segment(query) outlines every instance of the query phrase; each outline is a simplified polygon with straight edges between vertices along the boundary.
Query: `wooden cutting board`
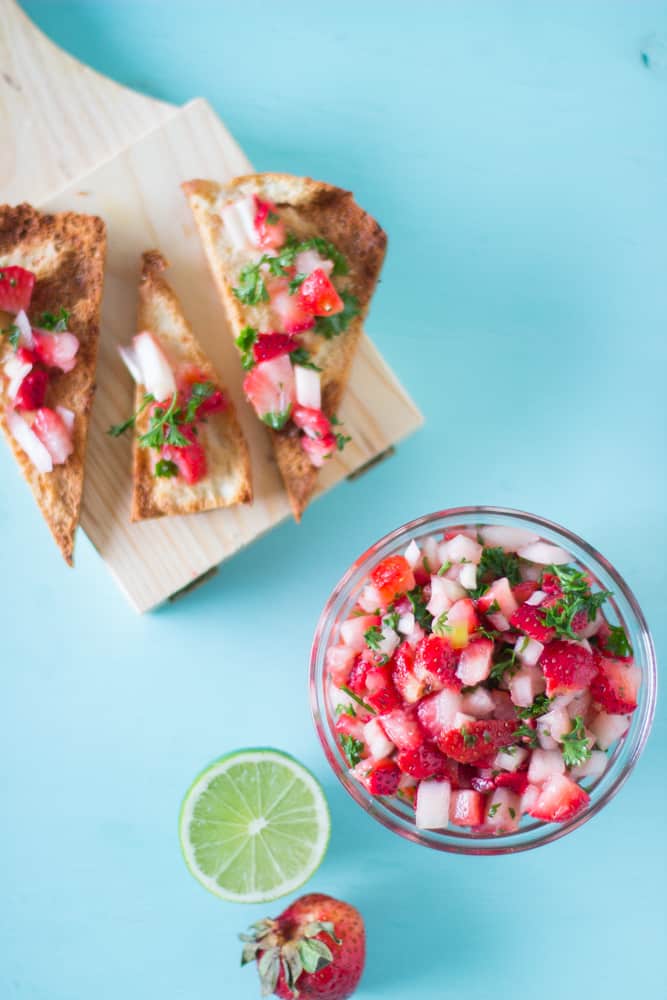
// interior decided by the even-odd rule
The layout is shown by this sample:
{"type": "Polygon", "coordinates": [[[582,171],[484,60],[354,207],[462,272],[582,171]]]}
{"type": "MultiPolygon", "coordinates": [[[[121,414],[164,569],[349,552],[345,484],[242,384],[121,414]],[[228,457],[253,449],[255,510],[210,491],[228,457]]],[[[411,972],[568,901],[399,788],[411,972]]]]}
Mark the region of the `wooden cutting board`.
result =
{"type": "MultiPolygon", "coordinates": [[[[108,254],[96,396],[89,441],[81,525],[135,608],[144,612],[207,576],[219,563],[291,514],[266,433],[242,397],[240,365],[179,183],[186,178],[209,177],[223,182],[253,167],[209,105],[199,98],[180,109],[146,98],[103,78],[61,52],[38,31],[11,0],[0,0],[0,117],[3,135],[13,135],[15,145],[0,160],[0,199],[9,202],[27,200],[53,210],[70,209],[102,215],[108,225],[108,254]],[[233,397],[251,448],[255,500],[252,506],[130,524],[130,441],[111,439],[106,429],[132,411],[133,388],[116,352],[117,344],[126,343],[134,332],[139,255],[155,246],[172,262],[168,274],[201,341],[233,397]]],[[[421,415],[369,340],[363,338],[340,415],[353,441],[322,470],[320,493],[365,469],[421,424],[421,415]]]]}

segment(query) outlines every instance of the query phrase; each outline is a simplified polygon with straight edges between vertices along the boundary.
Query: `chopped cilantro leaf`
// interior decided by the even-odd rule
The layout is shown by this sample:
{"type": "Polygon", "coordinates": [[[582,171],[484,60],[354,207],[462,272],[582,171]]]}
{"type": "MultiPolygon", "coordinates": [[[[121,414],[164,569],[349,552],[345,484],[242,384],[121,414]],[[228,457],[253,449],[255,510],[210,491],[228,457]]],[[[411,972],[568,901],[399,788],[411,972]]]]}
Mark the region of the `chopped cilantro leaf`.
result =
{"type": "Polygon", "coordinates": [[[175,392],[169,405],[165,410],[162,406],[156,407],[151,416],[149,430],[138,438],[138,443],[141,447],[160,448],[164,445],[170,445],[178,447],[185,447],[192,443],[178,428],[178,417],[179,413],[177,405],[179,395],[175,392]]]}
{"type": "Polygon", "coordinates": [[[371,714],[375,715],[376,713],[374,708],[358,696],[352,689],[345,685],[341,685],[341,690],[345,692],[348,696],[365,710],[371,714]]]}
{"type": "Polygon", "coordinates": [[[356,766],[359,762],[364,749],[364,743],[345,733],[340,734],[341,747],[350,767],[356,766]]]}
{"type": "Polygon", "coordinates": [[[617,657],[627,657],[632,656],[632,648],[627,637],[624,627],[609,625],[610,634],[603,648],[617,657]]]}
{"type": "Polygon", "coordinates": [[[345,435],[339,432],[335,434],[337,450],[343,451],[347,443],[348,443],[352,440],[351,436],[345,435]]]}
{"type": "Polygon", "coordinates": [[[252,348],[257,338],[257,330],[249,326],[245,326],[240,332],[235,341],[241,352],[241,362],[244,370],[249,370],[254,366],[255,362],[252,348]]]}
{"type": "Polygon", "coordinates": [[[535,718],[539,717],[547,713],[550,709],[553,699],[544,694],[538,694],[531,705],[523,708],[516,708],[518,717],[522,719],[535,718]]]}
{"type": "Polygon", "coordinates": [[[280,221],[279,217],[277,213],[271,210],[267,213],[266,220],[267,224],[271,225],[275,225],[280,221]]]}
{"type": "Polygon", "coordinates": [[[536,730],[533,729],[524,722],[522,722],[512,734],[514,739],[520,740],[523,745],[527,745],[531,748],[536,747],[538,742],[536,730]],[[526,739],[529,743],[525,743],[526,739]]]}
{"type": "Polygon", "coordinates": [[[500,802],[495,802],[488,808],[488,815],[491,819],[494,817],[500,808],[502,803],[500,802]]]}
{"type": "Polygon", "coordinates": [[[335,713],[337,719],[342,715],[347,715],[351,717],[356,717],[356,711],[352,705],[347,705],[340,703],[336,706],[335,713]]]}
{"type": "Polygon", "coordinates": [[[440,614],[432,623],[432,633],[440,637],[444,637],[451,632],[451,626],[447,626],[448,615],[446,611],[440,614]]]}
{"type": "Polygon", "coordinates": [[[233,288],[233,293],[240,302],[246,305],[255,305],[269,301],[269,295],[260,266],[266,262],[267,255],[263,255],[259,261],[246,264],[242,269],[240,273],[238,286],[233,288]]]}
{"type": "Polygon", "coordinates": [[[364,640],[369,648],[375,651],[379,651],[380,644],[383,638],[381,630],[377,626],[373,626],[364,632],[364,640]]]}
{"type": "Polygon", "coordinates": [[[311,356],[305,348],[300,347],[290,353],[290,359],[295,365],[317,371],[322,371],[322,369],[311,360],[311,356]]]}
{"type": "Polygon", "coordinates": [[[467,729],[466,725],[462,725],[460,729],[461,735],[463,739],[464,745],[467,747],[473,747],[477,742],[477,737],[467,729]]]}
{"type": "Polygon", "coordinates": [[[16,350],[18,346],[20,338],[20,330],[16,324],[11,324],[8,328],[2,329],[1,334],[7,338],[11,346],[16,350]]]}
{"type": "Polygon", "coordinates": [[[150,394],[145,394],[141,404],[134,414],[124,422],[110,427],[107,432],[110,436],[117,437],[121,436],[125,431],[134,426],[137,418],[150,403],[154,402],[154,397],[150,394]]]}
{"type": "Polygon", "coordinates": [[[291,403],[286,410],[277,413],[271,412],[263,415],[260,420],[272,429],[278,431],[283,429],[291,414],[292,408],[291,403]]]}
{"type": "Polygon", "coordinates": [[[161,458],[156,464],[155,469],[155,476],[158,477],[170,478],[176,476],[178,473],[178,468],[175,462],[161,458]]]}
{"type": "Polygon", "coordinates": [[[386,614],[383,619],[383,623],[393,630],[397,631],[400,616],[398,612],[393,611],[386,614]]]}
{"type": "Polygon", "coordinates": [[[563,761],[567,767],[571,767],[579,765],[591,757],[591,752],[585,732],[583,718],[580,716],[576,716],[572,721],[572,726],[570,732],[561,737],[563,761]]]}
{"type": "Polygon", "coordinates": [[[216,390],[212,382],[208,381],[206,382],[194,382],[190,388],[190,395],[182,421],[184,423],[193,423],[197,416],[197,412],[202,403],[211,397],[216,390]]]}
{"type": "Polygon", "coordinates": [[[416,621],[424,630],[430,630],[433,620],[433,616],[427,611],[425,602],[423,596],[423,591],[421,587],[416,587],[407,593],[408,598],[416,621]]]}
{"type": "Polygon", "coordinates": [[[598,610],[612,593],[608,591],[591,592],[590,585],[587,577],[574,567],[552,565],[545,568],[545,572],[555,575],[560,583],[562,594],[555,602],[544,610],[544,625],[554,629],[558,637],[578,639],[573,627],[574,619],[580,612],[584,612],[588,621],[593,621],[598,610]]]}
{"type": "Polygon", "coordinates": [[[47,331],[60,332],[67,330],[68,323],[70,318],[70,312],[61,307],[57,313],[45,312],[42,313],[39,321],[39,326],[47,331]]]}
{"type": "Polygon", "coordinates": [[[516,586],[520,581],[519,558],[512,553],[507,553],[500,547],[484,547],[477,570],[478,587],[470,594],[476,599],[486,592],[490,583],[497,579],[506,577],[511,586],[516,586]]]}
{"type": "Polygon", "coordinates": [[[440,568],[437,573],[437,576],[441,576],[445,575],[452,566],[452,562],[444,562],[440,568]]]}
{"type": "Polygon", "coordinates": [[[315,332],[325,337],[325,339],[331,339],[345,331],[354,317],[358,316],[360,312],[359,302],[357,298],[346,290],[342,290],[340,294],[344,304],[344,307],[342,311],[331,316],[323,317],[318,317],[315,327],[315,332]]]}
{"type": "Polygon", "coordinates": [[[289,294],[294,294],[298,289],[301,285],[307,276],[306,274],[300,273],[290,280],[289,285],[289,294]]]}
{"type": "Polygon", "coordinates": [[[510,806],[508,809],[509,814],[512,819],[515,819],[516,815],[516,812],[514,808],[510,806]]]}
{"type": "Polygon", "coordinates": [[[489,681],[494,685],[498,685],[502,680],[505,674],[509,673],[510,678],[518,670],[520,665],[516,661],[516,649],[512,649],[511,653],[507,656],[503,657],[492,666],[489,676],[489,681]]]}

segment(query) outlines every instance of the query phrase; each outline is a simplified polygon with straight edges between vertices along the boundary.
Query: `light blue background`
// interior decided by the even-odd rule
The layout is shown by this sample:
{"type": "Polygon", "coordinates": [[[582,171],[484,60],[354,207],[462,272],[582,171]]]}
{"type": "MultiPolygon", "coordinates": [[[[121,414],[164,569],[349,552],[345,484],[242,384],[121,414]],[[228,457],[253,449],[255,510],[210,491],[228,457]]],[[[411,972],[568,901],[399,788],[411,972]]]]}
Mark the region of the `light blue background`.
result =
{"type": "Polygon", "coordinates": [[[253,970],[239,971],[236,933],[266,910],[228,905],[201,890],[181,862],[175,827],[182,794],[197,771],[217,754],[242,745],[273,744],[302,758],[324,782],[334,818],[330,851],[311,886],[357,903],[366,918],[370,948],[360,999],[561,997],[602,993],[610,1000],[659,993],[664,984],[665,896],[665,721],[659,717],[644,757],[619,797],[581,831],[550,847],[514,858],[480,859],[441,856],[401,841],[362,814],[330,775],[310,722],[305,681],[310,638],[327,593],[351,560],[381,533],[427,510],[464,503],[507,504],[544,514],[584,535],[613,561],[634,588],[654,631],[659,653],[665,651],[665,324],[667,320],[667,70],[639,58],[646,37],[667,35],[665,3],[382,3],[94,2],[29,2],[26,9],[53,38],[78,57],[121,82],[178,103],[198,94],[209,98],[258,168],[305,173],[349,187],[388,230],[391,250],[367,328],[426,414],[427,427],[360,482],[342,485],[310,510],[301,526],[286,524],[227,564],[214,582],[177,604],[140,619],[132,612],[85,538],[79,537],[76,571],[65,569],[4,449],[0,453],[0,493],[3,636],[0,743],[0,997],[36,1000],[244,1000],[259,996],[253,970]]]}

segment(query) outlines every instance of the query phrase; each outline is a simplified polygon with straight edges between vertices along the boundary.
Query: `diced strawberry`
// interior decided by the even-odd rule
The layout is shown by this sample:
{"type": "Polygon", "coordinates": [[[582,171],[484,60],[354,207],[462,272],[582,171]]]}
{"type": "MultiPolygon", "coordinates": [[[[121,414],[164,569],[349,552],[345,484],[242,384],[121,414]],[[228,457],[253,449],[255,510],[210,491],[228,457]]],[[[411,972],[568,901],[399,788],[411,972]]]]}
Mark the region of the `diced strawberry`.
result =
{"type": "Polygon", "coordinates": [[[393,795],[398,789],[401,773],[397,765],[393,760],[387,758],[367,764],[360,779],[369,792],[374,795],[393,795]]]}
{"type": "Polygon", "coordinates": [[[348,675],[347,686],[357,694],[362,695],[366,693],[366,676],[372,665],[372,661],[363,654],[357,654],[348,675]]]}
{"type": "Polygon", "coordinates": [[[438,747],[443,753],[462,763],[476,763],[487,760],[497,749],[516,743],[515,733],[516,723],[511,720],[477,720],[465,724],[459,729],[452,729],[444,733],[437,741],[438,747]]]}
{"type": "Polygon", "coordinates": [[[344,734],[352,737],[362,743],[365,743],[364,730],[364,722],[356,716],[352,716],[343,711],[336,720],[334,728],[339,735],[344,734]]]}
{"type": "Polygon", "coordinates": [[[322,439],[332,435],[332,428],[329,420],[321,410],[297,405],[293,408],[292,419],[296,426],[303,431],[309,438],[318,439],[322,439]]]}
{"type": "Polygon", "coordinates": [[[471,641],[467,647],[462,650],[456,674],[463,686],[474,686],[487,679],[490,673],[494,648],[494,640],[483,638],[478,638],[471,641]]]}
{"type": "Polygon", "coordinates": [[[295,388],[292,364],[287,356],[281,356],[258,364],[246,374],[243,385],[244,391],[261,420],[276,431],[283,428],[290,416],[295,399],[295,388]]]}
{"type": "Polygon", "coordinates": [[[255,208],[254,225],[258,238],[258,247],[266,249],[278,249],[284,245],[286,238],[285,224],[279,217],[274,204],[268,201],[264,201],[255,195],[254,200],[255,208]]]}
{"type": "Polygon", "coordinates": [[[518,604],[522,604],[526,602],[538,589],[538,585],[536,581],[530,580],[524,580],[512,588],[513,595],[518,604]]]}
{"type": "Polygon", "coordinates": [[[329,647],[326,654],[326,665],[332,681],[336,686],[341,687],[348,682],[349,675],[356,658],[355,652],[347,646],[341,644],[329,647]]]}
{"type": "Polygon", "coordinates": [[[0,267],[0,310],[16,314],[22,310],[28,310],[35,282],[35,275],[27,269],[17,266],[0,267]]]}
{"type": "Polygon", "coordinates": [[[424,686],[424,691],[428,693],[446,688],[456,691],[460,691],[463,685],[456,673],[457,655],[445,638],[431,634],[422,639],[416,646],[413,672],[415,676],[424,686]]]}
{"type": "Polygon", "coordinates": [[[314,316],[330,316],[343,311],[344,303],[333,284],[323,269],[316,267],[303,281],[299,287],[297,294],[298,304],[306,312],[314,316]]]}
{"type": "Polygon", "coordinates": [[[36,411],[31,429],[48,451],[54,464],[63,464],[72,453],[73,449],[72,437],[60,414],[47,407],[41,407],[36,411]]]}
{"type": "Polygon", "coordinates": [[[515,772],[503,771],[494,778],[495,787],[507,787],[521,796],[528,784],[528,776],[527,771],[523,771],[513,771],[515,772]]]}
{"type": "Polygon", "coordinates": [[[179,473],[188,484],[193,485],[206,476],[207,470],[207,463],[205,451],[196,436],[195,430],[192,425],[181,425],[178,430],[191,441],[188,446],[163,445],[161,452],[161,456],[164,460],[174,462],[178,469],[179,473]]]}
{"type": "MultiPolygon", "coordinates": [[[[192,387],[196,384],[204,384],[210,381],[206,374],[196,366],[190,365],[180,370],[178,374],[178,387],[181,395],[180,402],[184,407],[192,397],[192,387]]],[[[228,403],[223,393],[218,389],[214,389],[212,393],[198,404],[196,411],[197,418],[201,418],[213,413],[227,409],[228,403]]]]}
{"type": "Polygon", "coordinates": [[[299,344],[293,336],[289,334],[274,332],[259,334],[252,347],[254,359],[258,363],[270,360],[281,355],[290,353],[298,349],[299,344]]]}
{"type": "Polygon", "coordinates": [[[424,743],[424,737],[415,717],[402,709],[396,709],[388,714],[378,717],[388,737],[396,746],[399,750],[408,749],[415,749],[424,743]]]}
{"type": "Polygon", "coordinates": [[[446,777],[455,782],[458,776],[458,766],[456,762],[449,759],[436,748],[427,744],[424,744],[414,749],[406,749],[399,751],[396,757],[396,762],[401,771],[418,780],[426,779],[432,777],[446,777]]]}
{"type": "Polygon", "coordinates": [[[451,792],[449,820],[454,826],[479,826],[483,822],[484,808],[484,796],[477,791],[473,790],[457,790],[451,792]]]}
{"type": "Polygon", "coordinates": [[[497,605],[500,613],[507,619],[511,617],[517,609],[518,606],[507,578],[503,577],[494,581],[489,588],[478,600],[478,607],[481,612],[485,614],[492,613],[491,608],[497,605]]]}
{"type": "Polygon", "coordinates": [[[33,367],[23,379],[14,400],[14,409],[35,410],[43,406],[48,382],[48,373],[44,368],[33,367]]]}
{"type": "Polygon", "coordinates": [[[340,627],[340,634],[343,642],[357,652],[368,650],[365,640],[365,633],[372,628],[381,625],[381,619],[379,615],[372,615],[356,615],[345,620],[340,627]]]}
{"type": "Polygon", "coordinates": [[[70,372],[75,367],[77,354],[79,349],[79,342],[76,336],[69,332],[51,333],[44,331],[33,329],[34,351],[40,361],[48,367],[57,368],[65,372],[70,372]]]}
{"type": "Polygon", "coordinates": [[[423,696],[425,687],[422,681],[418,680],[414,674],[414,650],[407,641],[402,643],[396,651],[393,658],[393,671],[392,675],[394,685],[408,705],[417,702],[423,696]]]}
{"type": "Polygon", "coordinates": [[[370,576],[373,583],[377,589],[385,606],[392,602],[397,596],[413,589],[415,585],[415,581],[413,572],[404,556],[397,555],[385,558],[371,571],[370,576]]]}
{"type": "Polygon", "coordinates": [[[387,713],[401,706],[401,699],[393,684],[391,663],[384,664],[371,662],[365,676],[366,700],[379,714],[387,713]]]}
{"type": "Polygon", "coordinates": [[[336,451],[337,447],[337,440],[333,434],[329,434],[324,437],[316,439],[303,435],[301,438],[301,445],[314,467],[318,468],[322,467],[327,460],[331,458],[336,451]]]}
{"type": "Polygon", "coordinates": [[[585,790],[565,775],[556,774],[548,778],[542,786],[539,796],[528,812],[535,818],[549,822],[564,822],[572,818],[588,805],[590,799],[585,790]]]}
{"type": "Polygon", "coordinates": [[[637,706],[637,694],[641,680],[641,671],[633,664],[621,659],[614,659],[597,656],[596,660],[598,671],[590,684],[590,688],[593,699],[609,714],[627,714],[633,712],[637,706]]]}
{"type": "Polygon", "coordinates": [[[453,727],[454,719],[461,708],[462,697],[459,693],[445,687],[443,690],[420,700],[417,706],[417,716],[424,732],[433,740],[437,741],[445,732],[453,727]]]}
{"type": "Polygon", "coordinates": [[[554,629],[546,626],[544,623],[544,614],[539,607],[535,607],[527,604],[522,604],[511,616],[509,620],[513,627],[522,631],[530,637],[543,644],[550,642],[553,638],[555,634],[554,629]]]}
{"type": "Polygon", "coordinates": [[[544,572],[539,587],[544,593],[554,596],[562,596],[562,590],[559,578],[554,573],[544,572]]]}
{"type": "Polygon", "coordinates": [[[593,655],[583,646],[563,640],[555,640],[547,645],[542,654],[539,663],[546,679],[546,692],[549,697],[570,691],[585,689],[597,673],[597,669],[593,655]]]}
{"type": "Polygon", "coordinates": [[[297,296],[289,293],[289,281],[286,277],[267,280],[267,288],[269,292],[272,310],[279,323],[280,329],[289,334],[295,334],[312,328],[315,324],[315,317],[309,312],[303,309],[298,300],[297,296]]]}

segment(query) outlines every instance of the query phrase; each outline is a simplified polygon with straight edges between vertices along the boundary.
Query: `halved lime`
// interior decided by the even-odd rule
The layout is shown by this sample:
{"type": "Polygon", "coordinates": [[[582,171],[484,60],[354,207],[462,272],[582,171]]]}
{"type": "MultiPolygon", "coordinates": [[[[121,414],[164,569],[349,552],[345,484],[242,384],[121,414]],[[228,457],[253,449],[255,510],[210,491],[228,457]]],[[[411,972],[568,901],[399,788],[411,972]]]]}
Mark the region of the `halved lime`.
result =
{"type": "Polygon", "coordinates": [[[270,901],[296,890],[313,874],[323,859],[329,841],[330,821],[327,803],[320,785],[309,771],[287,754],[272,749],[248,749],[234,752],[216,761],[197,777],[184,798],[179,823],[181,847],[189,869],[202,885],[214,894],[231,901],[250,903],[270,901]]]}

